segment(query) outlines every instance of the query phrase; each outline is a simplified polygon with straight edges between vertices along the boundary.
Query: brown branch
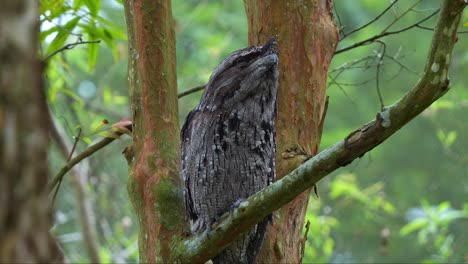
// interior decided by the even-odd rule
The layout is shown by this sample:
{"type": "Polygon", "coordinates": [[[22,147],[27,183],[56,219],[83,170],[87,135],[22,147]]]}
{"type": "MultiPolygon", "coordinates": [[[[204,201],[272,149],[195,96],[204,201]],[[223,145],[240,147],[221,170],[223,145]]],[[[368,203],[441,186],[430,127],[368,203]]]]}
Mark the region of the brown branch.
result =
{"type": "Polygon", "coordinates": [[[50,58],[63,51],[72,49],[76,47],[77,45],[92,44],[98,44],[102,41],[101,40],[87,41],[83,41],[79,39],[79,40],[73,43],[68,44],[57,50],[46,56],[43,60],[46,61],[50,59],[50,58]]]}
{"type": "Polygon", "coordinates": [[[349,36],[365,28],[373,23],[379,19],[389,10],[400,0],[396,0],[393,2],[378,15],[373,19],[367,23],[362,26],[358,28],[353,30],[347,34],[344,35],[340,40],[340,41],[349,36]]]}
{"type": "MultiPolygon", "coordinates": [[[[73,154],[75,151],[77,144],[80,139],[82,132],[81,126],[78,130],[78,134],[75,138],[75,140],[71,149],[68,155],[67,156],[67,162],[69,162],[73,155],[73,154]]],[[[52,199],[52,206],[55,202],[55,200],[61,185],[62,181],[62,179],[60,179],[58,183],[52,199]]],[[[50,114],[50,111],[49,112],[50,114]]]]}
{"type": "Polygon", "coordinates": [[[352,162],[380,144],[418,115],[449,90],[447,75],[453,48],[457,37],[457,27],[460,21],[461,15],[455,12],[466,5],[463,0],[444,0],[437,23],[423,76],[414,87],[398,101],[377,114],[376,118],[350,134],[344,139],[329,147],[301,165],[290,173],[241,203],[239,207],[221,217],[221,221],[213,225],[210,232],[206,231],[178,242],[172,259],[185,263],[202,263],[213,257],[241,234],[247,231],[269,214],[291,201],[298,195],[335,170],[352,162]]]}
{"type": "Polygon", "coordinates": [[[206,85],[205,83],[205,85],[201,85],[187,90],[178,94],[178,97],[179,99],[192,93],[198,92],[199,91],[205,89],[206,85]]]}
{"type": "Polygon", "coordinates": [[[113,137],[106,137],[101,140],[98,142],[90,146],[82,152],[73,158],[63,167],[62,168],[54,177],[49,183],[49,191],[53,190],[53,189],[63,178],[66,173],[78,163],[82,160],[90,156],[97,151],[114,141],[115,139],[120,137],[123,133],[121,132],[112,132],[113,137]]]}
{"type": "Polygon", "coordinates": [[[381,44],[381,46],[382,52],[378,51],[377,58],[378,60],[376,68],[376,89],[378,97],[380,104],[380,110],[383,111],[385,106],[381,92],[380,87],[380,77],[381,67],[383,63],[383,59],[386,53],[386,43],[380,40],[375,41],[380,44],[381,44]]]}
{"type": "MultiPolygon", "coordinates": [[[[82,163],[72,168],[72,172],[73,176],[72,181],[75,191],[76,199],[78,206],[78,212],[83,240],[89,259],[90,263],[100,263],[99,246],[95,224],[94,214],[90,197],[87,192],[82,179],[86,177],[87,172],[83,172],[90,166],[86,163],[82,163]]],[[[49,110],[49,116],[51,127],[50,133],[52,139],[57,145],[58,149],[65,158],[70,153],[69,148],[70,143],[67,141],[63,127],[57,122],[53,122],[51,113],[49,110]]]]}
{"type": "Polygon", "coordinates": [[[416,2],[409,8],[404,12],[401,14],[390,23],[381,33],[383,33],[387,31],[390,28],[404,16],[408,13],[413,10],[413,8],[419,4],[422,0],[419,0],[416,2]]]}
{"type": "Polygon", "coordinates": [[[379,39],[387,36],[392,35],[398,34],[411,29],[417,27],[422,23],[428,20],[437,14],[440,10],[436,10],[435,12],[421,20],[416,23],[406,27],[399,30],[393,31],[384,32],[380,34],[374,36],[351,45],[344,48],[338,49],[340,50],[335,51],[335,55],[339,54],[352,49],[362,46],[367,45],[379,39]]]}

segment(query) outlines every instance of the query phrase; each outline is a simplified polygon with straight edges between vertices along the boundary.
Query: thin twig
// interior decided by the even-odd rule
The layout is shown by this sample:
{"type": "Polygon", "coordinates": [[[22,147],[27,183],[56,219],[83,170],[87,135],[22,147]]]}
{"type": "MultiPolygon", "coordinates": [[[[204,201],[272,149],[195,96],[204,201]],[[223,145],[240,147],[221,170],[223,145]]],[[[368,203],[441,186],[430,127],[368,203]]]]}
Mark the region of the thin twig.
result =
{"type": "Polygon", "coordinates": [[[179,99],[192,93],[198,92],[199,91],[205,89],[206,85],[201,85],[196,87],[195,87],[187,90],[178,94],[178,97],[179,99]]]}
{"type": "MultiPolygon", "coordinates": [[[[83,241],[86,250],[91,263],[99,263],[101,262],[99,254],[99,246],[95,224],[94,214],[92,204],[89,193],[89,190],[85,188],[85,182],[81,179],[86,179],[88,174],[89,166],[88,162],[83,162],[72,168],[72,183],[75,190],[76,199],[78,206],[78,215],[79,217],[83,241]]],[[[69,155],[70,151],[68,150],[70,143],[67,139],[63,127],[57,122],[51,121],[52,124],[50,133],[52,139],[56,144],[58,149],[65,157],[69,155]]],[[[49,110],[49,116],[50,120],[53,120],[51,112],[49,110]]]]}
{"type": "Polygon", "coordinates": [[[378,60],[376,70],[376,88],[380,105],[380,110],[383,111],[385,106],[381,92],[380,87],[380,83],[379,85],[380,79],[380,72],[381,66],[383,63],[383,59],[386,52],[386,46],[385,42],[381,41],[382,40],[377,40],[376,42],[381,44],[381,47],[378,52],[377,56],[378,60]],[[383,50],[381,54],[380,49],[382,49],[383,50]]]}
{"type": "Polygon", "coordinates": [[[342,24],[340,15],[336,6],[336,4],[333,4],[334,11],[336,15],[338,23],[339,33],[344,35],[343,38],[346,37],[345,33],[344,33],[342,24]]]}
{"type": "MultiPolygon", "coordinates": [[[[82,131],[81,127],[79,128],[78,129],[78,134],[75,138],[75,140],[69,154],[68,153],[67,162],[69,162],[70,161],[76,148],[77,144],[81,137],[82,131]]],[[[52,205],[55,203],[56,197],[60,188],[62,181],[62,179],[60,179],[57,185],[57,187],[54,193],[52,200],[52,205]]]]}
{"type": "Polygon", "coordinates": [[[97,151],[102,148],[114,141],[115,139],[120,137],[123,133],[115,131],[113,134],[116,137],[106,137],[104,138],[98,142],[90,146],[82,152],[73,158],[63,167],[62,168],[50,182],[48,188],[49,186],[49,191],[53,190],[54,187],[62,180],[64,176],[71,168],[82,160],[90,156],[97,151]]]}
{"type": "MultiPolygon", "coordinates": [[[[422,29],[430,31],[434,31],[436,29],[432,28],[418,25],[417,27],[421,29],[422,29]]],[[[457,34],[467,34],[468,32],[468,31],[458,31],[457,34]]]]}
{"type": "Polygon", "coordinates": [[[67,158],[67,163],[72,157],[74,152],[75,152],[77,144],[81,137],[82,131],[81,127],[79,128],[78,129],[78,134],[75,138],[75,140],[71,150],[67,158]]]}
{"type": "Polygon", "coordinates": [[[309,231],[310,225],[310,221],[308,220],[305,226],[305,232],[304,236],[301,240],[300,242],[301,246],[301,257],[299,263],[302,263],[302,260],[304,256],[305,250],[305,245],[307,240],[307,236],[309,231]]]}
{"type": "Polygon", "coordinates": [[[439,9],[428,16],[416,23],[396,31],[390,31],[376,35],[367,39],[358,42],[336,51],[335,54],[336,55],[355,48],[362,46],[367,45],[381,38],[391,35],[399,34],[400,33],[411,29],[418,26],[422,23],[428,20],[434,16],[439,12],[439,9]]]}
{"type": "Polygon", "coordinates": [[[385,55],[383,56],[391,60],[396,63],[401,67],[399,68],[402,68],[416,75],[419,75],[419,73],[413,70],[407,66],[405,65],[394,56],[385,55]]]}
{"type": "Polygon", "coordinates": [[[341,39],[340,41],[344,39],[350,35],[351,35],[365,28],[373,23],[379,19],[399,1],[400,0],[396,0],[393,2],[386,8],[376,17],[367,23],[360,27],[356,29],[355,29],[349,33],[344,35],[341,39]]]}
{"type": "Polygon", "coordinates": [[[79,40],[76,42],[68,44],[57,50],[48,55],[44,58],[44,62],[48,60],[55,55],[63,51],[67,50],[72,49],[78,45],[91,44],[98,44],[102,41],[101,40],[87,41],[83,41],[79,40]]]}
{"type": "Polygon", "coordinates": [[[411,7],[394,19],[381,33],[383,33],[385,32],[392,26],[397,22],[404,16],[409,12],[423,0],[418,0],[418,1],[414,3],[411,7]]]}

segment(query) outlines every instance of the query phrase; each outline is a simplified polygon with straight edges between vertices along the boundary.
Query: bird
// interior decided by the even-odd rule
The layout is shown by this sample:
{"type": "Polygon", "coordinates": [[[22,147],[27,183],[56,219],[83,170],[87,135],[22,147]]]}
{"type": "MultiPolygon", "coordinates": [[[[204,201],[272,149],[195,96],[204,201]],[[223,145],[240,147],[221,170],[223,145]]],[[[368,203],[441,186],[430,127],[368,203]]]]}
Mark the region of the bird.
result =
{"type": "MultiPolygon", "coordinates": [[[[190,223],[192,233],[196,234],[210,229],[211,225],[222,215],[231,210],[242,201],[266,187],[274,181],[276,174],[275,163],[276,149],[275,134],[275,118],[277,113],[278,70],[277,37],[273,37],[263,45],[244,48],[230,54],[214,70],[198,105],[189,113],[181,130],[181,169],[184,186],[185,211],[190,223]]],[[[212,263],[254,263],[262,245],[268,223],[272,220],[270,215],[238,238],[212,259],[212,263]]]]}

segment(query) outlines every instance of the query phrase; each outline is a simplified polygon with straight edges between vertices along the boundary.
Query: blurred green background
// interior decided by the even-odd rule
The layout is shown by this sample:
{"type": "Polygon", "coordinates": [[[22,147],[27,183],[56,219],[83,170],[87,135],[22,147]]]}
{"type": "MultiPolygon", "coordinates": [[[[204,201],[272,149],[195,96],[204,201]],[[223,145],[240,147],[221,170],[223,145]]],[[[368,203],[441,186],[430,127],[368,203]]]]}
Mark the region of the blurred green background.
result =
{"type": "MultiPolygon", "coordinates": [[[[468,262],[468,90],[465,85],[468,81],[468,34],[460,34],[453,56],[450,75],[451,91],[395,135],[362,158],[328,176],[318,184],[320,198],[311,197],[306,220],[310,222],[304,262],[355,263],[429,263],[468,262]]],[[[45,57],[64,45],[79,40],[103,40],[100,44],[79,45],[50,58],[47,70],[47,93],[52,112],[71,142],[79,127],[84,131],[77,147],[78,154],[91,143],[100,140],[109,126],[102,123],[105,118],[112,124],[129,115],[126,69],[128,57],[124,16],[121,1],[57,0],[41,0],[41,56],[45,57]]],[[[330,102],[321,145],[322,149],[345,137],[356,128],[374,118],[380,107],[376,89],[377,64],[381,63],[379,87],[386,105],[392,104],[415,84],[422,72],[433,32],[429,29],[415,28],[403,33],[384,38],[385,53],[381,44],[368,45],[335,56],[330,69],[327,92],[330,102]]],[[[216,65],[229,53],[247,45],[247,23],[242,1],[174,0],[172,4],[177,42],[177,70],[179,92],[205,83],[216,65]]],[[[84,183],[85,196],[91,203],[95,218],[102,262],[137,262],[137,223],[126,191],[127,167],[122,151],[130,142],[129,137],[123,137],[87,159],[84,183]]],[[[72,262],[89,262],[80,230],[77,205],[76,182],[68,175],[62,186],[56,202],[56,225],[53,229],[63,243],[67,255],[72,262]]],[[[339,44],[340,48],[380,33],[398,17],[402,16],[388,31],[396,30],[411,25],[435,11],[440,1],[422,1],[406,0],[399,2],[377,21],[365,29],[347,37],[339,44]]],[[[335,0],[337,22],[345,34],[373,19],[389,5],[391,1],[355,0],[335,0]]],[[[201,92],[179,99],[179,120],[182,125],[187,114],[198,102],[201,92]]],[[[50,154],[51,175],[56,174],[66,161],[53,145],[50,154]]],[[[434,17],[421,25],[432,29],[435,21],[434,17]]],[[[468,22],[466,11],[462,23],[468,22]]]]}

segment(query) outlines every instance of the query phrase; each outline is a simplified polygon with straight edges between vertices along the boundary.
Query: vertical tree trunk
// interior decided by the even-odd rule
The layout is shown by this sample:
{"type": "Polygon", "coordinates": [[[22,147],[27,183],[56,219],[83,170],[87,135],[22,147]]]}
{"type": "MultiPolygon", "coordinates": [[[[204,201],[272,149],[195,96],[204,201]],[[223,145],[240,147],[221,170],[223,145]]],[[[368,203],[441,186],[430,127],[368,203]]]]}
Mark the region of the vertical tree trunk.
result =
{"type": "Polygon", "coordinates": [[[179,149],[180,144],[178,118],[175,60],[175,38],[172,24],[171,7],[170,0],[125,0],[124,4],[128,31],[129,57],[128,82],[133,124],[133,143],[127,148],[125,152],[130,168],[128,187],[129,194],[138,217],[140,230],[139,235],[140,262],[159,263],[168,262],[171,251],[170,246],[174,236],[181,233],[184,223],[183,194],[179,177],[179,149]]]}
{"type": "Polygon", "coordinates": [[[47,155],[48,143],[48,115],[42,81],[42,67],[37,55],[38,9],[38,0],[10,0],[2,1],[0,12],[0,154],[0,263],[46,263],[62,261],[61,252],[55,240],[49,233],[52,221],[52,213],[49,202],[47,185],[48,177],[47,155]]]}
{"type": "MultiPolygon", "coordinates": [[[[304,161],[317,153],[320,140],[320,125],[323,112],[328,68],[338,42],[338,32],[333,17],[332,10],[333,4],[331,0],[281,1],[257,0],[245,0],[245,6],[248,19],[249,33],[249,44],[253,45],[262,43],[274,35],[278,35],[279,68],[278,111],[278,116],[276,124],[277,134],[277,177],[281,178],[304,161]]],[[[266,263],[299,263],[301,259],[301,240],[305,214],[310,194],[310,189],[275,213],[273,223],[269,229],[259,261],[266,263]]]]}

